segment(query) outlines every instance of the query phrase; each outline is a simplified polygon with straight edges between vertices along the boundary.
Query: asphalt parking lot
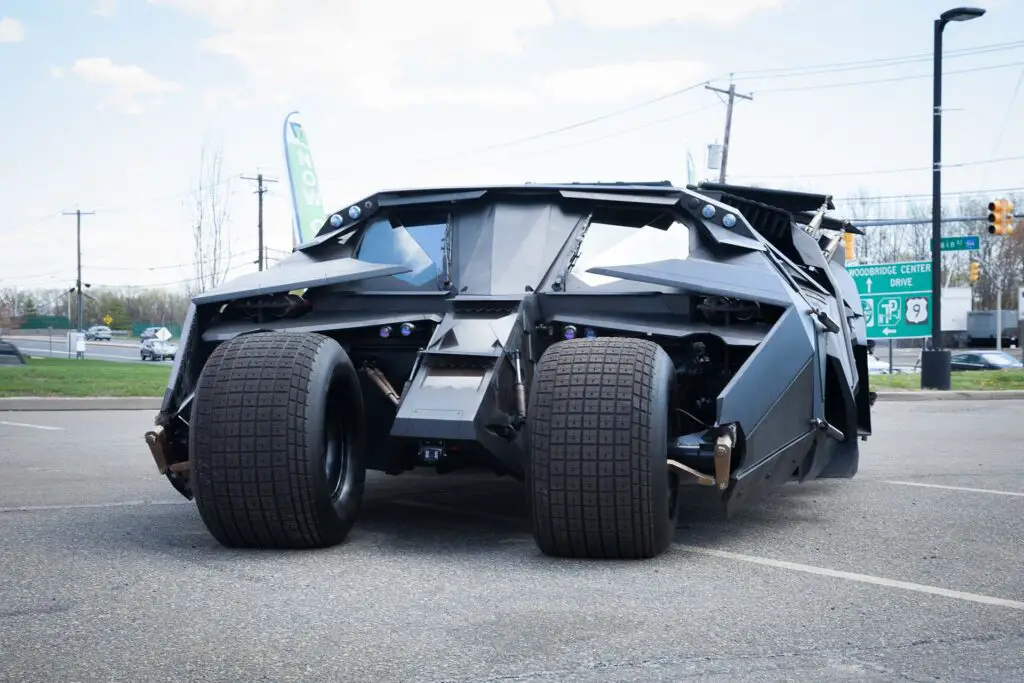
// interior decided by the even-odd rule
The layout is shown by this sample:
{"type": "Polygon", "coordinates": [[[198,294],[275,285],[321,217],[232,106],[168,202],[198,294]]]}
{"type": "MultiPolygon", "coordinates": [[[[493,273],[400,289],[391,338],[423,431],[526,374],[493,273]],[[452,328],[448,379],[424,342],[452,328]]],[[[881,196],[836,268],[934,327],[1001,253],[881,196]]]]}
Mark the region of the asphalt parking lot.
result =
{"type": "Polygon", "coordinates": [[[617,563],[554,560],[539,555],[531,539],[518,484],[491,476],[371,477],[364,512],[348,543],[331,550],[293,553],[225,551],[208,536],[194,509],[159,477],[141,438],[153,418],[150,412],[0,412],[0,680],[7,681],[675,681],[692,677],[707,681],[1024,681],[1024,422],[1024,401],[877,403],[875,437],[864,445],[861,471],[853,481],[789,484],[782,493],[726,522],[698,503],[685,511],[672,552],[654,561],[617,563]]]}

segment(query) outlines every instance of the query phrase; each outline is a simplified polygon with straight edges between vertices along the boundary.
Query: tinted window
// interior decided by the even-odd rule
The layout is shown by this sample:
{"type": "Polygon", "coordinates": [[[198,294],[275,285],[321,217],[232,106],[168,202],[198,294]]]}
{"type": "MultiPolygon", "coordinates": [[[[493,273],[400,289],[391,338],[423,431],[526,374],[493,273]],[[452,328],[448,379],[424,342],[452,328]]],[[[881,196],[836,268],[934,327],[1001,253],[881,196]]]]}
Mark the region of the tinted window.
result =
{"type": "Polygon", "coordinates": [[[446,224],[432,224],[407,227],[393,226],[388,218],[381,218],[371,223],[364,232],[357,256],[361,260],[376,263],[402,265],[412,268],[412,272],[400,274],[393,277],[417,286],[437,283],[439,276],[443,275],[443,244],[446,231],[446,224]]]}
{"type": "Polygon", "coordinates": [[[597,267],[634,265],[672,259],[686,259],[689,251],[689,232],[686,226],[676,222],[666,229],[651,227],[634,227],[595,222],[590,225],[583,238],[579,257],[571,271],[574,276],[590,286],[598,286],[618,281],[620,279],[586,272],[590,268],[597,267]]]}

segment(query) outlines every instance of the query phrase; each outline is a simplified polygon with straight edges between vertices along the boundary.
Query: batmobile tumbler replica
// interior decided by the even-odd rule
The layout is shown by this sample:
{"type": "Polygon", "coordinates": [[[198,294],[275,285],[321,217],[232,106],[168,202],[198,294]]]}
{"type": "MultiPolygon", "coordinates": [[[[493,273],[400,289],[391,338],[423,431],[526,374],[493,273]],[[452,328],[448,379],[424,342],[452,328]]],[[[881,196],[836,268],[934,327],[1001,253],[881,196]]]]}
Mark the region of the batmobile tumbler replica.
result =
{"type": "Polygon", "coordinates": [[[477,187],[389,191],[370,196],[329,216],[314,238],[268,270],[239,277],[192,298],[161,409],[146,439],[159,470],[182,495],[195,500],[202,520],[215,539],[226,546],[305,548],[338,545],[351,530],[361,506],[367,469],[397,474],[416,468],[486,467],[524,484],[536,545],[548,556],[650,559],[672,543],[680,501],[696,485],[720,501],[726,516],[785,481],[853,477],[858,469],[859,443],[870,434],[874,394],[868,386],[866,322],[855,284],[846,270],[842,233],[860,230],[825,213],[834,209],[831,196],[719,184],[681,187],[655,182],[477,187]]]}

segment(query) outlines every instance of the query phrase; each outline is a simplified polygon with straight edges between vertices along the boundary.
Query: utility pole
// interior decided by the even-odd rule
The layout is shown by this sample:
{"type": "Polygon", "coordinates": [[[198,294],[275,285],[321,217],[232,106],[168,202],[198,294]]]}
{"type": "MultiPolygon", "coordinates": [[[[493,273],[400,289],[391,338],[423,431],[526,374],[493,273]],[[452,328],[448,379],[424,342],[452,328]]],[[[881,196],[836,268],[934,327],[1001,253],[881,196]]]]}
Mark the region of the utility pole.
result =
{"type": "Polygon", "coordinates": [[[81,217],[84,215],[95,215],[94,211],[86,211],[77,210],[63,212],[64,215],[76,215],[77,269],[76,285],[77,299],[77,330],[83,330],[83,311],[82,266],[81,231],[81,217]]]}
{"type": "Polygon", "coordinates": [[[730,81],[729,89],[720,89],[706,84],[705,88],[712,91],[728,95],[725,128],[724,139],[721,164],[719,176],[719,183],[725,183],[730,140],[732,116],[735,97],[750,100],[754,99],[752,95],[737,93],[735,88],[735,84],[730,81]]]}
{"type": "Polygon", "coordinates": [[[242,176],[242,179],[256,181],[259,187],[255,192],[258,196],[258,271],[264,270],[265,259],[264,246],[263,211],[263,195],[269,190],[263,184],[277,182],[276,179],[265,178],[262,173],[258,173],[256,177],[252,177],[242,176]]]}

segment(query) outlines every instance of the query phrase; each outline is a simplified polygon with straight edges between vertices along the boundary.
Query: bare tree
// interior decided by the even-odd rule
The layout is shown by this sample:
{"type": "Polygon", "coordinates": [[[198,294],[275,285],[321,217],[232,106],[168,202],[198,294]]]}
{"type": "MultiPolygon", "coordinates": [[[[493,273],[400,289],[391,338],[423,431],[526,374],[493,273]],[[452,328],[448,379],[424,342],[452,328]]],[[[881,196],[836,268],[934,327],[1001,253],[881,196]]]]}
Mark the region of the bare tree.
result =
{"type": "Polygon", "coordinates": [[[230,243],[228,237],[230,206],[230,177],[225,178],[222,171],[223,153],[221,147],[211,150],[205,141],[200,151],[199,177],[192,190],[186,206],[191,226],[193,238],[195,278],[189,289],[191,293],[208,290],[220,284],[224,279],[230,267],[230,243]]]}

